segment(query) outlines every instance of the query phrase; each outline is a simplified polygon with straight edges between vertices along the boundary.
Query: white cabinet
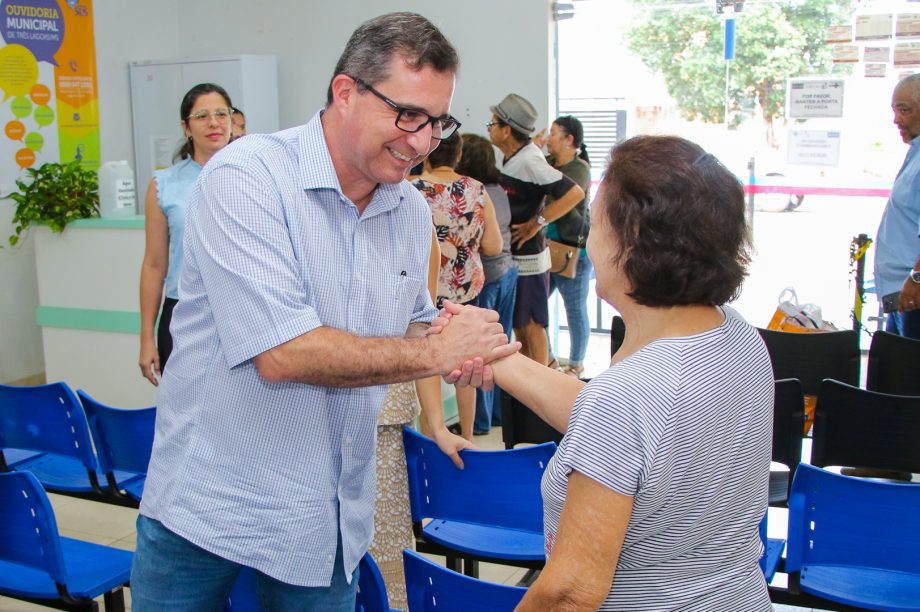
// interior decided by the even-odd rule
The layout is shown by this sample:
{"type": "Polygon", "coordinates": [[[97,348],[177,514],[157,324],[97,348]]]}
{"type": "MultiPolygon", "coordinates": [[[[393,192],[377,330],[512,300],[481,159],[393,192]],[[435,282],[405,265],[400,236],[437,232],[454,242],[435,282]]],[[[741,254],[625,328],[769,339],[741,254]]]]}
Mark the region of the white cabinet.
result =
{"type": "Polygon", "coordinates": [[[233,104],[245,113],[248,132],[276,132],[279,128],[277,69],[275,56],[262,55],[239,55],[235,56],[185,60],[133,62],[129,64],[135,160],[138,194],[138,213],[142,215],[144,197],[154,170],[169,166],[184,137],[180,122],[179,107],[183,96],[194,85],[207,82],[218,84],[227,91],[233,104]]]}

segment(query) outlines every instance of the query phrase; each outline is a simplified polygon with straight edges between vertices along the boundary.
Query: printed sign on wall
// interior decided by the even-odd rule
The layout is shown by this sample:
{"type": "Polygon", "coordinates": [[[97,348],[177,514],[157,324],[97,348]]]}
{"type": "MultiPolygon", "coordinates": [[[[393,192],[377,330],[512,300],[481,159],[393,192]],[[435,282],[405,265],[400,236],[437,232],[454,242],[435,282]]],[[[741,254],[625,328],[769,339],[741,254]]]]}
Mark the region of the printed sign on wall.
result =
{"type": "Polygon", "coordinates": [[[0,47],[0,121],[4,126],[4,135],[0,139],[0,187],[5,194],[11,189],[10,167],[16,172],[51,161],[80,160],[85,167],[95,169],[99,164],[98,96],[91,0],[1,0],[0,8],[0,34],[5,44],[0,47]]]}

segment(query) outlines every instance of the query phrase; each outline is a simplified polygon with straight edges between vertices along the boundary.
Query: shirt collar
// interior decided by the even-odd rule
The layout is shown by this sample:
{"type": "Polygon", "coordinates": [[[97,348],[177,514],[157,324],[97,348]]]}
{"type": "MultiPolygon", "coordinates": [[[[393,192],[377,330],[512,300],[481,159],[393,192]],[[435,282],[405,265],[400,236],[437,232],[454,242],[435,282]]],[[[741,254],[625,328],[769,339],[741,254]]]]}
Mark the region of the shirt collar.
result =
{"type": "MultiPolygon", "coordinates": [[[[342,191],[325,138],[321,118],[323,111],[319,110],[306,125],[299,138],[301,184],[305,190],[333,189],[338,192],[341,199],[345,202],[350,202],[342,191]]],[[[371,201],[361,219],[372,217],[397,207],[404,197],[403,188],[408,183],[404,180],[395,184],[378,183],[371,201]]]]}

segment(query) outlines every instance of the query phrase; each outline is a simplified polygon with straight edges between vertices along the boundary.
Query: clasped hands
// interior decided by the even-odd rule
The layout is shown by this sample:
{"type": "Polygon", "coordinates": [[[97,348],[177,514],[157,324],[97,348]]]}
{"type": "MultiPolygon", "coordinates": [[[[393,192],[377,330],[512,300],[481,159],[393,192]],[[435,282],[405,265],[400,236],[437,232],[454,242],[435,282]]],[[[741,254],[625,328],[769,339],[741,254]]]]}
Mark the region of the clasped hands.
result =
{"type": "Polygon", "coordinates": [[[494,385],[494,377],[490,364],[518,352],[522,346],[520,342],[509,342],[507,336],[498,321],[498,314],[494,311],[467,305],[457,305],[445,300],[438,317],[433,320],[428,332],[428,336],[438,336],[445,344],[444,351],[445,365],[443,377],[448,384],[479,387],[490,391],[494,385]]]}

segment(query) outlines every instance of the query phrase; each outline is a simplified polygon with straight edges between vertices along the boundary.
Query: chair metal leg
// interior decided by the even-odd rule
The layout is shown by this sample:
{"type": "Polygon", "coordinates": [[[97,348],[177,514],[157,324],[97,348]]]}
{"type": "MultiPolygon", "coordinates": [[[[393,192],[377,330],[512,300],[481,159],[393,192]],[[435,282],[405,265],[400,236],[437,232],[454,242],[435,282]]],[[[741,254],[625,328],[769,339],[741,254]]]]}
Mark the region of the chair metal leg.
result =
{"type": "Polygon", "coordinates": [[[463,571],[464,575],[474,578],[479,578],[479,561],[469,558],[464,558],[464,569],[463,571]]]}
{"type": "Polygon", "coordinates": [[[104,594],[104,604],[105,612],[125,612],[124,588],[118,587],[104,594]]]}
{"type": "Polygon", "coordinates": [[[454,556],[447,556],[445,566],[449,569],[453,571],[458,573],[462,573],[462,562],[461,558],[454,556]]]}

